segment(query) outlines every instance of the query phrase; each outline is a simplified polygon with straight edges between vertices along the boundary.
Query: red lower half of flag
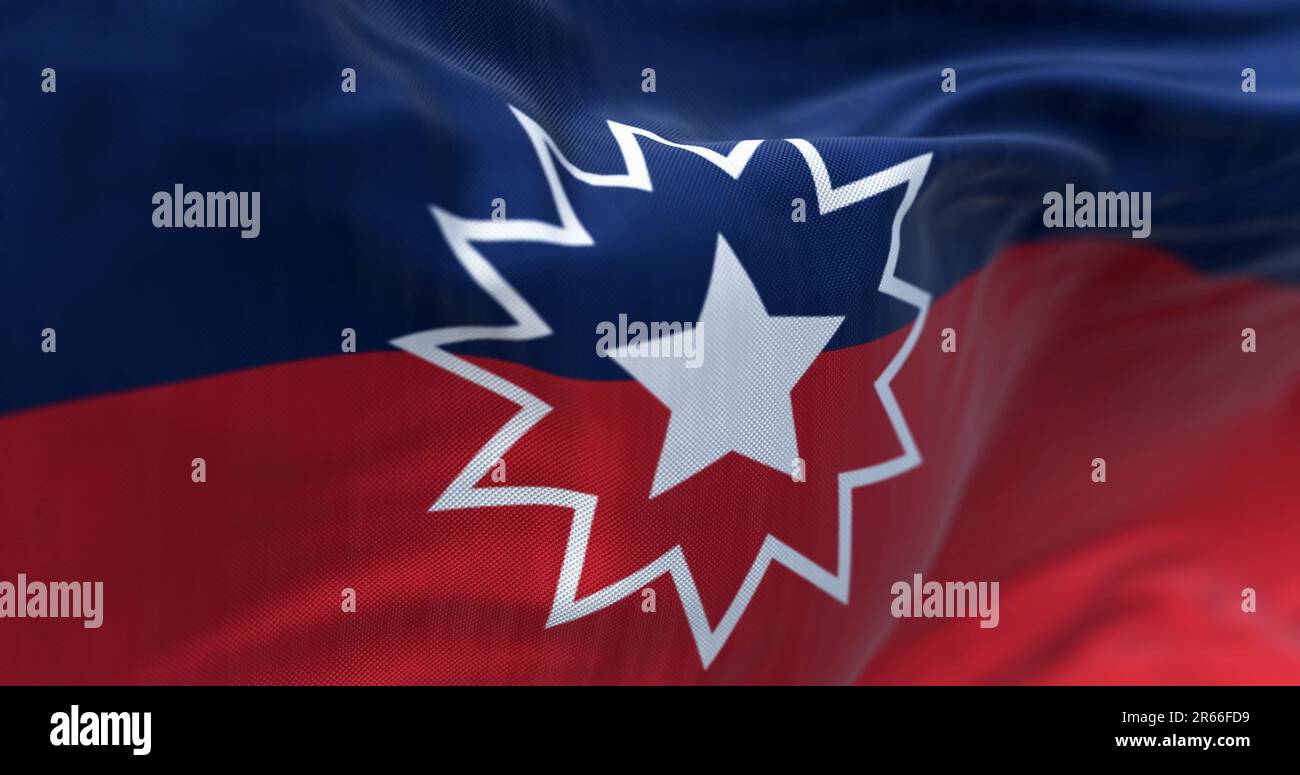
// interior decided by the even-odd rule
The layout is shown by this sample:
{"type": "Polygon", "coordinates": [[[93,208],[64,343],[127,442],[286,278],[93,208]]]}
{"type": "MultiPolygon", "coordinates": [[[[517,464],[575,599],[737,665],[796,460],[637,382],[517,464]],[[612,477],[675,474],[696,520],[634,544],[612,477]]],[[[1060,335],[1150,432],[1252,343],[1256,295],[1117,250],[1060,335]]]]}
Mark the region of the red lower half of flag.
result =
{"type": "Polygon", "coordinates": [[[846,604],[780,565],[769,566],[718,655],[705,669],[671,577],[653,579],[653,611],[640,590],[575,620],[547,627],[573,523],[573,511],[555,505],[429,511],[431,504],[519,408],[484,388],[401,352],[354,354],[254,369],[34,409],[0,418],[0,581],[103,581],[100,627],[57,617],[0,617],[0,681],[11,683],[441,683],[447,682],[1292,683],[1300,681],[1300,489],[1300,294],[1294,288],[1196,273],[1169,255],[1128,242],[1049,241],[1011,248],[936,302],[892,388],[923,458],[919,467],[853,493],[848,567],[841,567],[836,526],[838,475],[898,455],[900,448],[873,384],[908,332],[821,355],[791,395],[806,481],[732,454],[657,497],[648,497],[669,412],[634,381],[582,382],[484,358],[474,361],[546,401],[553,409],[502,456],[501,481],[486,476],[479,486],[563,488],[599,496],[577,596],[608,587],[679,546],[711,627],[719,626],[767,535],[776,537],[849,584],[846,604]],[[896,616],[894,586],[917,575],[935,581],[999,583],[997,627],[982,627],[976,617],[896,616]],[[1242,349],[1249,327],[1255,352],[1242,349]]]}

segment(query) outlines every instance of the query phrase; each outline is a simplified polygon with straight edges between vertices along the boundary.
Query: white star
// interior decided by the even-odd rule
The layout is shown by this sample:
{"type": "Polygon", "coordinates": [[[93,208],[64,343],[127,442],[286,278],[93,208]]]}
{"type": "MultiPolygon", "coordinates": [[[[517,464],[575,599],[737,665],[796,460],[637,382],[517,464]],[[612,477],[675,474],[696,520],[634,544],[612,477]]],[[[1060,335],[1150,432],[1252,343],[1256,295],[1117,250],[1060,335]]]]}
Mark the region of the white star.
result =
{"type": "MultiPolygon", "coordinates": [[[[652,498],[667,491],[732,451],[787,474],[795,458],[799,458],[790,393],[843,322],[844,317],[770,317],[755,287],[726,240],[719,234],[710,284],[695,332],[699,357],[693,369],[683,357],[648,357],[630,345],[610,352],[616,362],[672,411],[651,494],[652,498]]],[[[688,335],[683,331],[659,340],[659,353],[690,352],[677,340],[688,335]]]]}

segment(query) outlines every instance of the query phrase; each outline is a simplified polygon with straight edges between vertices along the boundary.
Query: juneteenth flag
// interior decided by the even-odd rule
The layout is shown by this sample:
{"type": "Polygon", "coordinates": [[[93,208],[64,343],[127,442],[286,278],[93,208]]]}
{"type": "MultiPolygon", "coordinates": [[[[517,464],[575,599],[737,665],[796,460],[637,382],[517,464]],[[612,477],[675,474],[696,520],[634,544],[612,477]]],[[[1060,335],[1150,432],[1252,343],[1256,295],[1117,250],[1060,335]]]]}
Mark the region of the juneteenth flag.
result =
{"type": "Polygon", "coordinates": [[[1178,4],[882,3],[264,3],[5,6],[0,24],[0,678],[4,683],[1291,683],[1300,681],[1300,208],[1300,6],[1220,1],[1178,4]]]}

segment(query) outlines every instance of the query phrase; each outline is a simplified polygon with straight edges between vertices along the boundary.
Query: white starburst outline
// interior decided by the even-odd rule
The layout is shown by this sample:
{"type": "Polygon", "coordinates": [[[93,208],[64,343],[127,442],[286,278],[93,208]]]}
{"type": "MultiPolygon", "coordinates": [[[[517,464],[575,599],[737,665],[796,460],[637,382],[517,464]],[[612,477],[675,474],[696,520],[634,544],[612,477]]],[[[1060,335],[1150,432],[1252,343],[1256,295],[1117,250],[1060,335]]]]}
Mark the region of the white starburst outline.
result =
{"type": "Polygon", "coordinates": [[[573,510],[573,521],[546,629],[587,616],[637,592],[666,572],[673,579],[704,668],[708,668],[725,644],[757,590],[771,562],[777,562],[843,604],[848,603],[851,556],[852,490],[900,475],[922,463],[922,457],[889,385],[911,352],[925,323],[932,295],[895,276],[902,223],[929,168],[932,154],[926,153],[839,187],[833,185],[821,154],[805,139],[788,139],[806,160],[814,183],[820,215],[828,214],[906,183],[907,188],[893,220],[890,249],[878,290],[919,309],[903,345],[873,384],[903,451],[888,461],[838,474],[838,531],[837,570],[833,574],[769,533],[717,628],[710,625],[681,544],[626,577],[580,599],[577,594],[598,498],[593,494],[548,487],[475,487],[497,460],[553,408],[521,387],[445,350],[448,345],[475,340],[523,341],[551,335],[551,328],[474,247],[479,242],[529,242],[576,247],[596,244],[572,208],[556,168],[556,162],[577,180],[591,186],[653,191],[652,182],[638,137],[701,156],[737,180],[762,140],[739,141],[726,156],[707,148],[670,142],[651,132],[610,120],[606,122],[623,158],[626,173],[605,174],[582,171],[564,156],[548,133],[515,106],[509,106],[534,147],[560,221],[467,219],[430,204],[429,208],[449,247],[468,273],[516,322],[501,326],[457,326],[421,331],[392,340],[390,344],[504,397],[520,407],[455,477],[428,511],[527,505],[558,506],[573,510]]]}

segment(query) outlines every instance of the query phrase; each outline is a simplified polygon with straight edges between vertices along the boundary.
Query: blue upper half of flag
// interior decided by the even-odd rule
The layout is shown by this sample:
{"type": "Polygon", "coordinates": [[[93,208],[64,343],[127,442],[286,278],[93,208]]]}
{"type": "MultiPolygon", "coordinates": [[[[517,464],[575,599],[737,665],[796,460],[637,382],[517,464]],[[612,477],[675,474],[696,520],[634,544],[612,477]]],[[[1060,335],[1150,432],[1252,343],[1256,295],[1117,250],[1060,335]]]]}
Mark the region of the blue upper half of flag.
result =
{"type": "Polygon", "coordinates": [[[1043,195],[1071,183],[1083,190],[1152,192],[1152,242],[1207,272],[1234,272],[1285,283],[1300,280],[1300,5],[1278,2],[999,4],[993,9],[962,3],[357,3],[5,4],[0,21],[0,411],[237,369],[338,353],[341,329],[355,328],[360,349],[387,349],[394,338],[425,329],[511,322],[449,250],[428,208],[484,219],[504,199],[507,218],[557,220],[538,157],[509,106],[536,120],[573,164],[592,172],[623,172],[607,120],[725,153],[743,139],[765,141],[737,180],[695,155],[643,141],[653,192],[595,188],[566,177],[566,190],[595,244],[583,248],[507,243],[479,246],[483,255],[552,328],[554,335],[525,343],[482,342],[457,346],[457,352],[504,357],[567,376],[620,380],[628,375],[595,353],[596,325],[610,320],[691,321],[700,313],[718,234],[725,235],[773,315],[843,315],[832,349],[869,341],[907,325],[916,311],[876,292],[901,189],[820,219],[809,169],[785,137],[809,138],[823,155],[834,183],[856,179],[927,152],[934,160],[903,230],[898,275],[938,296],[1016,242],[1050,235],[1042,226],[1043,195]],[[242,240],[237,229],[154,228],[152,196],[178,184],[188,191],[260,191],[260,235],[242,240]],[[39,349],[44,328],[58,331],[57,359],[39,349]],[[339,89],[343,68],[356,71],[356,93],[339,89]],[[807,223],[790,218],[796,197],[809,203],[807,223]],[[45,67],[57,72],[57,92],[41,90],[45,67]],[[955,71],[957,91],[940,91],[943,69],[955,71]],[[1245,67],[1256,72],[1257,92],[1242,91],[1245,67]],[[654,69],[655,91],[643,91],[646,67],[654,69]]]}

